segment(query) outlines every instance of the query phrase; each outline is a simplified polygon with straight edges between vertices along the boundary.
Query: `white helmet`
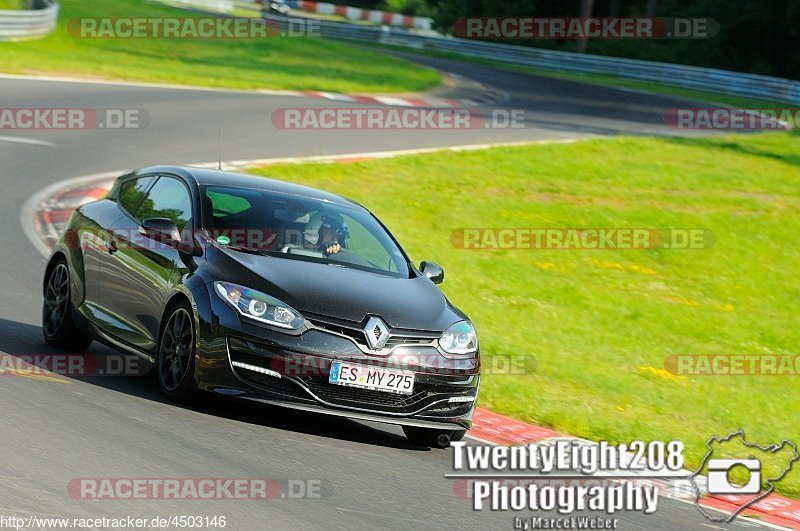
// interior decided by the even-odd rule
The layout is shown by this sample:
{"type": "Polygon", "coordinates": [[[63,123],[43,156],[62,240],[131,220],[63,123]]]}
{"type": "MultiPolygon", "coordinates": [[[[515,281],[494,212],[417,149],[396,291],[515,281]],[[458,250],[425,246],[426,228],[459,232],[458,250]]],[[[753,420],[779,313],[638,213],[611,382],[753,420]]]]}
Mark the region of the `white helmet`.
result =
{"type": "Polygon", "coordinates": [[[303,235],[305,240],[312,245],[317,245],[319,241],[319,231],[323,222],[323,216],[320,212],[311,217],[304,230],[303,235]]]}

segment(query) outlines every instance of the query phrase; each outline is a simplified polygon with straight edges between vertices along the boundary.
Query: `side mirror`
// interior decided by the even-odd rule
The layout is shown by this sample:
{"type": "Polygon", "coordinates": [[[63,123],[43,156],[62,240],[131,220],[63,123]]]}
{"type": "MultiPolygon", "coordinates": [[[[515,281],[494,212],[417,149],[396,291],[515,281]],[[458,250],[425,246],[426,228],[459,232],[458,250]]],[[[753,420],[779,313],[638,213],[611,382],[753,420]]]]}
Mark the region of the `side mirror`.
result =
{"type": "Polygon", "coordinates": [[[139,231],[143,235],[149,238],[167,245],[176,247],[180,244],[181,240],[180,232],[174,222],[166,218],[148,218],[143,221],[139,231]]]}
{"type": "Polygon", "coordinates": [[[444,280],[444,272],[442,268],[438,265],[432,262],[423,261],[420,265],[420,272],[428,278],[435,284],[441,284],[444,280]]]}

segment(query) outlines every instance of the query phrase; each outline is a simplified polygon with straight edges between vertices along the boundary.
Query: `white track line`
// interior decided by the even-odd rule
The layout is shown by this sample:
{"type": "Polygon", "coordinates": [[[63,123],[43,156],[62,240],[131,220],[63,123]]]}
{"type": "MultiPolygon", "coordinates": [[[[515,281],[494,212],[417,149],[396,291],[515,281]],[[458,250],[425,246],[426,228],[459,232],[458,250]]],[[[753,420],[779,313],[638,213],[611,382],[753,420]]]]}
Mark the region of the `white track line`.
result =
{"type": "MultiPolygon", "coordinates": [[[[354,103],[356,95],[321,91],[299,90],[241,89],[187,85],[116,80],[109,80],[63,76],[41,75],[0,74],[0,79],[52,82],[146,88],[155,88],[175,90],[258,95],[280,96],[304,98],[313,98],[315,94],[319,97],[335,101],[354,103]]],[[[383,105],[405,107],[415,106],[400,96],[396,97],[378,94],[374,95],[364,94],[363,96],[372,98],[383,105]]],[[[414,95],[420,99],[434,103],[442,100],[424,93],[414,95]]],[[[497,89],[488,88],[484,87],[484,94],[497,89]]],[[[443,77],[451,76],[448,72],[439,71],[443,77]]]]}
{"type": "Polygon", "coordinates": [[[46,146],[53,147],[57,144],[41,140],[29,138],[9,136],[0,136],[0,142],[16,143],[32,145],[46,146]]]}
{"type": "Polygon", "coordinates": [[[208,87],[189,85],[184,85],[161,83],[153,83],[130,81],[81,78],[62,76],[46,76],[7,74],[0,74],[0,79],[55,82],[67,83],[101,85],[146,88],[155,88],[183,90],[227,93],[248,94],[252,94],[256,95],[260,94],[284,96],[308,96],[301,91],[258,89],[241,89],[208,87]]]}
{"type": "Polygon", "coordinates": [[[390,106],[413,106],[413,104],[406,100],[401,98],[386,96],[375,96],[374,99],[379,102],[385,105],[390,106]]]}

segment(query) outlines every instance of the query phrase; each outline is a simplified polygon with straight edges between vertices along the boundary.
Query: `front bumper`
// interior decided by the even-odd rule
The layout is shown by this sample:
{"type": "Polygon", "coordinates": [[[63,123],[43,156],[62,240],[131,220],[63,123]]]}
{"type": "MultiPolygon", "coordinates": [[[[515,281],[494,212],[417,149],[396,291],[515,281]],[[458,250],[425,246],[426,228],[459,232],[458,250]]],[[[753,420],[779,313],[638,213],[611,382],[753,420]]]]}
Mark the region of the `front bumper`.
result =
{"type": "Polygon", "coordinates": [[[364,420],[445,429],[467,429],[471,427],[480,378],[478,360],[451,360],[441,355],[435,347],[425,342],[399,343],[388,353],[380,355],[366,353],[353,338],[348,338],[342,330],[311,318],[312,323],[319,325],[298,335],[292,335],[242,319],[228,306],[211,293],[211,315],[201,317],[197,379],[199,388],[222,394],[236,396],[270,404],[364,420]],[[414,394],[406,395],[328,384],[331,363],[335,360],[345,360],[360,364],[413,371],[415,376],[414,394]]]}

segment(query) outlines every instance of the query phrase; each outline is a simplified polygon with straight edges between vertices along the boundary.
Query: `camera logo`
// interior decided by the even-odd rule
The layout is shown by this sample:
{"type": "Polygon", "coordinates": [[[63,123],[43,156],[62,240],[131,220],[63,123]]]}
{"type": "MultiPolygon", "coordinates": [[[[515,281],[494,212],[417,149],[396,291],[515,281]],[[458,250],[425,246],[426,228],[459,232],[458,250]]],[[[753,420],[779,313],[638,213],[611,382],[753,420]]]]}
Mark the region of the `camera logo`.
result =
{"type": "Polygon", "coordinates": [[[777,444],[763,446],[746,441],[744,431],[740,430],[723,437],[712,436],[706,443],[708,451],[697,470],[689,477],[695,492],[695,503],[699,511],[712,522],[729,523],[743,511],[770,495],[775,489],[775,485],[787,475],[796,461],[800,460],[797,445],[785,439],[777,444]],[[707,470],[707,494],[714,496],[719,495],[724,496],[728,495],[745,496],[746,502],[738,507],[731,515],[721,516],[710,513],[700,502],[706,490],[700,487],[704,479],[701,474],[707,470]],[[725,458],[713,457],[723,453],[725,458]],[[727,458],[732,454],[738,458],[727,458]]]}
{"type": "Polygon", "coordinates": [[[761,488],[761,464],[759,460],[755,459],[710,459],[708,462],[708,490],[710,494],[756,494],[760,492],[761,488]],[[743,486],[738,486],[732,483],[730,477],[730,473],[738,467],[742,467],[749,472],[749,480],[747,484],[743,486]]]}

